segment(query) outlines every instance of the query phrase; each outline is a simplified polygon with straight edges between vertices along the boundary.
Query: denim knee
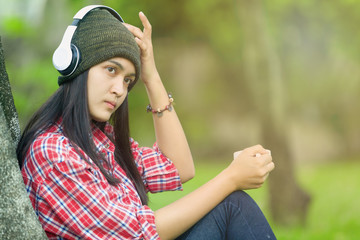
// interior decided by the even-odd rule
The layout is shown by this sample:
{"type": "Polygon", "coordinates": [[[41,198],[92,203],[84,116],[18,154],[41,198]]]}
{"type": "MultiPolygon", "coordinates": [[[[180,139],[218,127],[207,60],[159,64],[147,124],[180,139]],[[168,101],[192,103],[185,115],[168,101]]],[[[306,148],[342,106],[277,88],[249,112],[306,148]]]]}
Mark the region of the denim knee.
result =
{"type": "Polygon", "coordinates": [[[276,239],[266,219],[255,201],[244,191],[235,191],[227,197],[204,217],[191,228],[177,239],[195,240],[210,239],[276,239]]]}
{"type": "Polygon", "coordinates": [[[252,197],[245,192],[243,191],[238,191],[234,192],[224,199],[223,202],[231,203],[237,206],[241,207],[249,205],[253,205],[253,204],[257,205],[255,201],[252,198],[252,197]]]}

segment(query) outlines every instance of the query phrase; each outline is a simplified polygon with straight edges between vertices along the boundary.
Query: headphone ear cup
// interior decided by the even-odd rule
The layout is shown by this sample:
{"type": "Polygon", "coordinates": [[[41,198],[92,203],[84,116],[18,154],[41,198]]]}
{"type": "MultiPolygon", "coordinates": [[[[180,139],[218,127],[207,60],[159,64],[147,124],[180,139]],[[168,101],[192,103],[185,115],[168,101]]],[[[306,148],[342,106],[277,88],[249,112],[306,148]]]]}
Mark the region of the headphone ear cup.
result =
{"type": "Polygon", "coordinates": [[[80,59],[80,53],[77,47],[73,44],[71,44],[70,49],[68,48],[64,48],[60,46],[54,53],[53,58],[53,64],[57,70],[58,70],[61,75],[66,76],[71,75],[76,69],[79,63],[80,59]]]}
{"type": "Polygon", "coordinates": [[[64,70],[60,71],[62,72],[58,71],[64,76],[67,76],[72,74],[76,69],[80,61],[80,53],[77,47],[73,44],[71,44],[71,48],[72,56],[71,61],[69,67],[64,70]]]}

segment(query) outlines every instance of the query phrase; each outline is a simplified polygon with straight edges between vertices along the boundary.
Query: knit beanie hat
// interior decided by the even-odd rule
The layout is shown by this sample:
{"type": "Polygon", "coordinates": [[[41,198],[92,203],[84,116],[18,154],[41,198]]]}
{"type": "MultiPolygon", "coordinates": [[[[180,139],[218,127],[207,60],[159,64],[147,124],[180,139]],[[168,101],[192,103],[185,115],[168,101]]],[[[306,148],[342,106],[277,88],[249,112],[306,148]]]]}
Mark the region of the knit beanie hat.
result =
{"type": "Polygon", "coordinates": [[[79,23],[71,42],[79,49],[80,55],[80,61],[76,70],[70,76],[58,76],[58,84],[61,85],[62,83],[70,81],[93,66],[114,57],[122,57],[128,59],[134,64],[136,73],[135,80],[136,82],[138,80],[140,73],[140,51],[132,33],[116,18],[108,11],[103,9],[94,9],[87,14],[79,23]]]}

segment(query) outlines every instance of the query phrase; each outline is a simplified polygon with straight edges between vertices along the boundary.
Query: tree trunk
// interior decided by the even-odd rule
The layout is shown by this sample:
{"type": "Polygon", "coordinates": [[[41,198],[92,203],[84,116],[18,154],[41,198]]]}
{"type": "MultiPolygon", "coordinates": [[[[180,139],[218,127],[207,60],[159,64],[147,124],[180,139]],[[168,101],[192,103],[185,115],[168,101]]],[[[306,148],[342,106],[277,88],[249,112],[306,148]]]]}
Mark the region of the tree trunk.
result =
{"type": "Polygon", "coordinates": [[[0,37],[0,114],[0,200],[0,239],[47,239],[46,235],[41,226],[31,204],[27,193],[26,192],[16,156],[15,148],[20,135],[20,129],[8,78],[6,71],[2,46],[0,37]]]}
{"type": "Polygon", "coordinates": [[[3,122],[7,124],[11,134],[11,137],[16,145],[18,141],[20,136],[20,129],[17,112],[16,111],[13,99],[10,85],[8,77],[5,66],[4,57],[2,46],[1,37],[0,40],[0,103],[2,107],[5,117],[6,120],[7,121],[3,122]]]}
{"type": "Polygon", "coordinates": [[[310,202],[310,196],[300,188],[295,179],[293,160],[288,143],[288,132],[286,114],[286,98],[284,88],[284,82],[281,75],[281,66],[280,61],[276,52],[271,44],[270,36],[268,33],[261,0],[237,0],[237,9],[243,34],[244,57],[243,60],[244,65],[243,70],[251,92],[251,100],[256,106],[261,127],[262,138],[262,142],[265,147],[271,149],[273,158],[276,166],[275,170],[270,174],[269,181],[270,210],[274,221],[279,224],[284,225],[302,224],[305,223],[308,206],[310,202]]]}

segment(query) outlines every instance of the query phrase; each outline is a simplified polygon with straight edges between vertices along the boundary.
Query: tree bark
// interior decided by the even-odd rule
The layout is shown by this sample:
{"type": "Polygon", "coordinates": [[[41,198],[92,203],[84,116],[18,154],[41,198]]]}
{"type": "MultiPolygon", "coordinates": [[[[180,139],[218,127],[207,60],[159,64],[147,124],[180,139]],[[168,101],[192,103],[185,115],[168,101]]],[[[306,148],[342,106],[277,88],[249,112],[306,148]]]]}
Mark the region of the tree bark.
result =
{"type": "Polygon", "coordinates": [[[20,130],[17,115],[5,66],[3,51],[0,37],[0,103],[0,165],[0,239],[30,239],[34,240],[47,238],[34,211],[25,188],[16,156],[15,149],[17,143],[20,135],[20,130]]]}
{"type": "Polygon", "coordinates": [[[20,135],[20,129],[17,112],[16,111],[13,99],[10,85],[8,77],[5,66],[4,56],[1,39],[0,37],[0,102],[3,109],[6,121],[6,125],[7,124],[11,134],[11,136],[15,144],[18,142],[20,135]]]}
{"type": "Polygon", "coordinates": [[[306,219],[307,212],[310,201],[310,196],[300,188],[295,179],[293,159],[288,142],[288,119],[286,119],[286,106],[285,83],[282,78],[281,73],[281,64],[278,56],[271,43],[271,37],[268,33],[261,0],[236,0],[240,23],[243,34],[244,55],[243,62],[244,66],[243,70],[251,92],[251,101],[255,104],[261,128],[261,132],[262,142],[265,147],[271,149],[276,168],[270,175],[269,180],[269,190],[270,210],[274,221],[279,224],[284,225],[304,224],[306,219]]]}

